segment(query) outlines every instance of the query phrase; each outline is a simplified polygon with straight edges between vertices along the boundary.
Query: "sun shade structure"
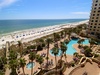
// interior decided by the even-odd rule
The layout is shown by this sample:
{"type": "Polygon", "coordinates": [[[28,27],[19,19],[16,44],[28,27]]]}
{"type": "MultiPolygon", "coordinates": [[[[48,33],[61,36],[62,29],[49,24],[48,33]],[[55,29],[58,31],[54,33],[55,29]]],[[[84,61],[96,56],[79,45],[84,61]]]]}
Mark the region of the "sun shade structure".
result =
{"type": "Polygon", "coordinates": [[[79,38],[77,34],[75,33],[71,33],[71,38],[79,38]]]}

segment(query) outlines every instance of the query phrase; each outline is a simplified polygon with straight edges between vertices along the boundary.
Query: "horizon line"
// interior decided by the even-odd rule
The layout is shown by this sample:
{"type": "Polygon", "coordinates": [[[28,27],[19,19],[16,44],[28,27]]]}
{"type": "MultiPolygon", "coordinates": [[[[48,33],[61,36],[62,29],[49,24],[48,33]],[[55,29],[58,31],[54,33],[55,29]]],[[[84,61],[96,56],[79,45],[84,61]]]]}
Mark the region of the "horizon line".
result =
{"type": "MultiPolygon", "coordinates": [[[[57,19],[0,19],[1,20],[66,20],[63,18],[59,19],[61,18],[57,19]]],[[[68,19],[90,19],[88,18],[65,18],[68,19]]]]}

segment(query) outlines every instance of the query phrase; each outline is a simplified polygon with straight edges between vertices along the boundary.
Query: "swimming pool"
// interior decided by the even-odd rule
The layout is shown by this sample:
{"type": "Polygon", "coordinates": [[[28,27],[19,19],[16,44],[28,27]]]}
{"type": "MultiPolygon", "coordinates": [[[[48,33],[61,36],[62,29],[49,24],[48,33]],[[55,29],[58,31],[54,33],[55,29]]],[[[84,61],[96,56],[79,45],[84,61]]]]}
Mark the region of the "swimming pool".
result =
{"type": "MultiPolygon", "coordinates": [[[[80,39],[73,39],[75,40],[71,40],[67,45],[66,44],[67,48],[66,54],[71,55],[73,55],[76,51],[73,47],[74,44],[77,44],[77,41],[80,39]]],[[[84,39],[86,40],[82,43],[85,45],[89,44],[89,40],[88,39],[84,39]]],[[[59,50],[59,54],[56,56],[60,56],[61,54],[61,50],[59,50]]],[[[50,50],[50,54],[54,56],[52,53],[52,50],[50,50]]]]}
{"type": "Polygon", "coordinates": [[[33,63],[31,62],[27,64],[26,67],[26,68],[30,69],[35,66],[35,65],[34,61],[33,63]]]}
{"type": "MultiPolygon", "coordinates": [[[[59,52],[57,56],[60,56],[62,53],[60,49],[59,52]]],[[[49,53],[54,56],[54,54],[52,54],[52,50],[51,49],[49,53]]]]}

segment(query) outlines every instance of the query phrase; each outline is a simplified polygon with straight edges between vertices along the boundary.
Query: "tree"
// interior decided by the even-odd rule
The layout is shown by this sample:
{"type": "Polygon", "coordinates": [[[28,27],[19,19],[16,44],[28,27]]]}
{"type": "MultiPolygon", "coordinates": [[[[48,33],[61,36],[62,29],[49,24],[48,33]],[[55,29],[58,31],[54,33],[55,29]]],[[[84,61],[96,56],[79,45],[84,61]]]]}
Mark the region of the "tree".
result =
{"type": "Polygon", "coordinates": [[[65,32],[61,31],[60,37],[63,38],[64,34],[64,33],[65,32]]]}
{"type": "Polygon", "coordinates": [[[16,71],[16,67],[17,68],[19,64],[18,65],[18,60],[16,59],[12,60],[10,60],[9,63],[9,67],[11,70],[11,71],[10,75],[18,75],[16,71]]]}
{"type": "Polygon", "coordinates": [[[78,57],[78,53],[76,51],[73,55],[76,57],[78,57]]]}
{"type": "MultiPolygon", "coordinates": [[[[30,62],[33,63],[33,61],[36,57],[36,54],[32,52],[30,52],[29,57],[30,60],[32,61],[30,62]]],[[[33,64],[32,64],[31,73],[31,75],[33,75],[33,64]]]]}
{"type": "Polygon", "coordinates": [[[26,60],[21,58],[22,59],[18,59],[20,60],[19,63],[22,68],[23,72],[23,75],[25,75],[25,73],[24,68],[26,64],[26,60]]]}
{"type": "Polygon", "coordinates": [[[56,33],[53,34],[54,38],[54,42],[58,42],[56,41],[60,40],[60,35],[56,33]]]}
{"type": "Polygon", "coordinates": [[[92,57],[92,53],[91,55],[92,50],[89,48],[87,48],[84,53],[86,57],[92,57]]]}
{"type": "Polygon", "coordinates": [[[38,41],[41,46],[43,46],[41,45],[45,42],[44,41],[43,39],[39,39],[39,41],[38,41]]]}
{"type": "Polygon", "coordinates": [[[9,57],[8,55],[9,58],[7,59],[12,60],[17,59],[18,53],[17,55],[16,51],[10,50],[9,53],[9,57]]]}
{"type": "Polygon", "coordinates": [[[89,39],[90,47],[91,48],[95,43],[96,45],[96,41],[93,39],[89,39]]]}
{"type": "Polygon", "coordinates": [[[64,37],[66,37],[67,33],[67,29],[64,29],[64,34],[65,32],[64,37]]]}
{"type": "Polygon", "coordinates": [[[22,57],[22,53],[23,47],[21,41],[18,41],[18,45],[20,54],[20,57],[22,57]]]}
{"type": "Polygon", "coordinates": [[[2,57],[4,56],[0,57],[0,70],[3,70],[5,65],[7,64],[7,60],[6,57],[2,57]]]}
{"type": "Polygon", "coordinates": [[[37,46],[37,51],[43,50],[43,47],[40,45],[37,46]]]}
{"type": "Polygon", "coordinates": [[[82,44],[82,46],[85,39],[79,39],[77,43],[79,43],[79,45],[82,44]]]}
{"type": "Polygon", "coordinates": [[[66,55],[67,47],[64,42],[61,42],[60,47],[60,48],[62,52],[61,59],[61,61],[64,53],[64,55],[67,63],[67,61],[66,57],[68,57],[66,55]]]}
{"type": "Polygon", "coordinates": [[[70,41],[71,31],[71,30],[68,30],[67,35],[68,33],[68,38],[70,41]]]}
{"type": "Polygon", "coordinates": [[[80,39],[76,42],[80,45],[78,46],[81,47],[80,43],[81,45],[81,40],[80,39]]]}
{"type": "Polygon", "coordinates": [[[54,54],[55,58],[56,66],[56,70],[55,75],[57,75],[57,60],[56,56],[58,55],[59,51],[59,49],[55,47],[52,49],[52,54],[54,54]]]}
{"type": "Polygon", "coordinates": [[[10,50],[12,51],[9,51],[9,57],[8,55],[9,59],[9,64],[8,62],[9,66],[10,70],[11,68],[11,72],[10,75],[17,75],[16,69],[18,66],[19,65],[17,57],[19,55],[15,52],[17,51],[10,50]]]}
{"type": "Polygon", "coordinates": [[[44,61],[43,57],[42,57],[39,55],[37,55],[36,60],[40,65],[42,71],[42,66],[41,65],[44,61]]]}
{"type": "MultiPolygon", "coordinates": [[[[49,50],[50,44],[52,41],[52,39],[48,38],[47,40],[46,38],[47,48],[47,62],[48,64],[48,60],[49,56],[48,58],[49,54],[49,50]]],[[[48,66],[47,67],[48,69],[48,66]]]]}
{"type": "Polygon", "coordinates": [[[70,42],[68,41],[70,40],[66,39],[63,41],[67,44],[70,42]]]}
{"type": "Polygon", "coordinates": [[[0,75],[5,75],[3,71],[0,70],[0,75]]]}

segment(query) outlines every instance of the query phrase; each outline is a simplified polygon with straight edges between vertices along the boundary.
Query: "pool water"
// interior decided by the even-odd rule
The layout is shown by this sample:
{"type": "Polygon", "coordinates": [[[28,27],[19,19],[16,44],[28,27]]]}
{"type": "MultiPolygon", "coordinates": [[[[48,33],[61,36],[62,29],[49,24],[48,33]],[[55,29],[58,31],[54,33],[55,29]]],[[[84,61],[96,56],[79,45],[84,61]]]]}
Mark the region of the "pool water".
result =
{"type": "Polygon", "coordinates": [[[29,63],[25,66],[29,69],[30,69],[35,66],[35,65],[34,61],[33,63],[31,62],[29,63]]]}
{"type": "MultiPolygon", "coordinates": [[[[60,49],[59,52],[57,55],[58,56],[60,56],[62,53],[60,49]]],[[[50,54],[54,56],[54,54],[52,54],[52,50],[50,50],[50,54]]]]}
{"type": "Polygon", "coordinates": [[[89,40],[88,39],[84,39],[86,40],[82,43],[85,45],[89,44],[89,40]]]}
{"type": "MultiPolygon", "coordinates": [[[[77,40],[71,40],[66,46],[68,47],[66,53],[66,54],[73,55],[76,51],[73,47],[74,44],[78,44],[77,43],[79,39],[75,39],[77,40]]],[[[85,39],[85,40],[82,44],[86,45],[89,44],[89,40],[87,39],[85,39]]]]}
{"type": "MultiPolygon", "coordinates": [[[[75,40],[71,40],[67,45],[66,44],[67,48],[66,54],[71,55],[73,55],[76,51],[73,47],[74,44],[78,44],[77,43],[79,39],[73,39],[75,40]]],[[[89,44],[89,40],[87,39],[85,39],[85,40],[82,44],[86,45],[89,44]]],[[[61,54],[61,50],[59,50],[59,52],[57,56],[60,56],[61,54]]],[[[52,50],[50,50],[50,54],[52,54],[54,56],[52,53],[52,50]]]]}

